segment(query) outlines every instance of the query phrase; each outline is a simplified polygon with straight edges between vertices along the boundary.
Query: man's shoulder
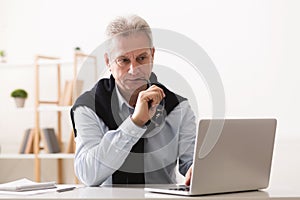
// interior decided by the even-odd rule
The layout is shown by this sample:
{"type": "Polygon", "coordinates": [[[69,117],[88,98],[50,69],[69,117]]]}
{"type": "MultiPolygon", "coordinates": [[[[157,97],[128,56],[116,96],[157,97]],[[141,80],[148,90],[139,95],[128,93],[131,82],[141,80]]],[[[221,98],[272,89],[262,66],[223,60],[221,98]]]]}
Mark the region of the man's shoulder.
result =
{"type": "Polygon", "coordinates": [[[111,91],[112,89],[112,84],[113,86],[111,79],[107,78],[102,78],[97,82],[91,90],[85,92],[78,97],[75,102],[72,108],[74,109],[79,106],[86,106],[90,108],[95,111],[96,96],[107,95],[106,93],[111,91]]]}
{"type": "Polygon", "coordinates": [[[95,86],[90,90],[85,92],[78,97],[75,102],[73,106],[72,105],[72,110],[74,110],[78,107],[81,106],[85,106],[91,108],[93,110],[95,110],[95,104],[96,86],[95,86]]]}

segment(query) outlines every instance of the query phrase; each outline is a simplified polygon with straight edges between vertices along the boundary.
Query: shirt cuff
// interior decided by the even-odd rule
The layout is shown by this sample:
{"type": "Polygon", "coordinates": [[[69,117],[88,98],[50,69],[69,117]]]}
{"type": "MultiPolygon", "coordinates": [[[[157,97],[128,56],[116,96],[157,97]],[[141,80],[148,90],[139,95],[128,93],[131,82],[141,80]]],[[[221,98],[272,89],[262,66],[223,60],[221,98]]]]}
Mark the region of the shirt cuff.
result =
{"type": "Polygon", "coordinates": [[[131,119],[130,115],[128,118],[123,121],[123,122],[119,127],[119,129],[123,131],[125,133],[133,137],[135,137],[139,138],[144,134],[147,129],[146,126],[142,127],[137,126],[131,119]]]}

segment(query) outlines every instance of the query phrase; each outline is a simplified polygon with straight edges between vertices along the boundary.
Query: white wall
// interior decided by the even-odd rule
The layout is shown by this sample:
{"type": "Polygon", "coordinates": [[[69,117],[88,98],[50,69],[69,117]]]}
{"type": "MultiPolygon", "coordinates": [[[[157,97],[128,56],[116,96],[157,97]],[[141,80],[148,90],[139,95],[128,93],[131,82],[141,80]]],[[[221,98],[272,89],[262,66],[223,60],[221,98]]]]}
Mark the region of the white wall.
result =
{"type": "MultiPolygon", "coordinates": [[[[13,0],[0,0],[0,49],[6,49],[8,62],[32,62],[33,56],[37,53],[59,56],[66,59],[72,59],[73,47],[80,46],[85,52],[90,53],[104,41],[104,33],[105,27],[110,20],[119,15],[134,13],[144,17],[152,27],[168,29],[181,33],[198,43],[208,54],[216,65],[224,84],[226,99],[226,117],[276,117],[278,121],[277,137],[281,139],[299,139],[300,126],[298,124],[300,109],[299,101],[300,97],[299,87],[300,82],[298,78],[300,62],[299,58],[300,34],[300,1],[294,0],[245,0],[177,1],[173,0],[131,1],[70,1],[46,0],[42,1],[34,0],[21,1],[13,0]]],[[[10,140],[6,133],[16,135],[14,125],[21,124],[18,131],[26,126],[22,117],[12,117],[10,113],[13,108],[12,101],[8,96],[11,89],[20,85],[32,89],[32,71],[29,67],[21,70],[24,77],[16,76],[16,69],[8,69],[0,67],[0,72],[1,122],[0,144],[10,140]],[[7,119],[7,115],[11,117],[7,119]]],[[[209,96],[204,96],[202,102],[198,104],[200,117],[209,117],[211,110],[209,96]]],[[[168,65],[168,59],[157,59],[162,64],[168,65]]],[[[30,97],[27,103],[32,104],[34,98],[30,97]]]]}

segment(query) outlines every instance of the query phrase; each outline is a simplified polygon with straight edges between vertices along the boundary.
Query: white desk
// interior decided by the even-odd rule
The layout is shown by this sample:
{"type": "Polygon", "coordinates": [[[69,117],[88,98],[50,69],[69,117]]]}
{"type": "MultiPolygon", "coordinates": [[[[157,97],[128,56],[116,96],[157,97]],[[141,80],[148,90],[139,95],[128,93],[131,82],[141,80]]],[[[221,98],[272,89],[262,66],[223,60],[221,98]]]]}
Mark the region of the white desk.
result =
{"type": "Polygon", "coordinates": [[[84,187],[78,185],[78,188],[74,190],[60,193],[56,192],[27,196],[5,195],[0,195],[0,200],[25,199],[36,199],[51,200],[55,199],[72,200],[84,199],[85,200],[95,199],[104,200],[104,199],[111,200],[120,200],[129,199],[138,200],[149,199],[147,200],[156,199],[192,199],[215,200],[236,200],[243,199],[247,200],[254,199],[277,199],[275,200],[284,199],[300,199],[300,186],[298,189],[294,188],[285,188],[271,189],[271,188],[263,191],[245,192],[215,195],[211,195],[192,197],[188,197],[172,195],[157,194],[153,193],[144,192],[144,188],[106,187],[84,187]]]}

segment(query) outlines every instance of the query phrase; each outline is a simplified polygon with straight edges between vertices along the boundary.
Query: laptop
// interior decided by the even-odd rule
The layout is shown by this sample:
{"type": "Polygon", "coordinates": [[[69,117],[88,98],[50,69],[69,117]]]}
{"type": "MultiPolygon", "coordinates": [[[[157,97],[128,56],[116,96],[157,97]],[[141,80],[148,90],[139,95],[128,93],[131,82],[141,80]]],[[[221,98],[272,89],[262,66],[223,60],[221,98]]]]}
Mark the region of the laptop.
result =
{"type": "Polygon", "coordinates": [[[209,119],[199,121],[194,154],[193,171],[190,187],[182,185],[163,185],[162,187],[146,186],[145,191],[151,192],[192,196],[196,195],[200,195],[257,190],[267,188],[269,183],[274,143],[277,121],[276,119],[209,119]]]}

